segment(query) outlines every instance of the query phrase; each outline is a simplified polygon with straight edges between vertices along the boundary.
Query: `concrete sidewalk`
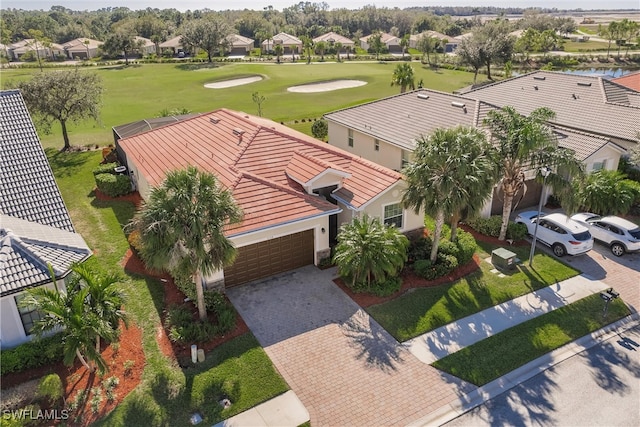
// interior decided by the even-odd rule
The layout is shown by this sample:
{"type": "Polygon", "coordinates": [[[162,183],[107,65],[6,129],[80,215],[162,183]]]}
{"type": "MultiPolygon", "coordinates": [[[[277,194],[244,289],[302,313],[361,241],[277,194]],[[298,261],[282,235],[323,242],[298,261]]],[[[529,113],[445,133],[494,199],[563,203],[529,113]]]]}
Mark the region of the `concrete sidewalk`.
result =
{"type": "Polygon", "coordinates": [[[278,396],[239,414],[229,418],[215,425],[214,427],[266,427],[270,426],[287,427],[296,427],[310,420],[308,411],[293,391],[290,390],[278,396]]]}
{"type": "Polygon", "coordinates": [[[487,309],[446,325],[410,340],[406,344],[411,353],[423,363],[430,364],[450,354],[500,332],[526,321],[608,288],[609,286],[599,280],[592,280],[582,274],[487,309]]]}

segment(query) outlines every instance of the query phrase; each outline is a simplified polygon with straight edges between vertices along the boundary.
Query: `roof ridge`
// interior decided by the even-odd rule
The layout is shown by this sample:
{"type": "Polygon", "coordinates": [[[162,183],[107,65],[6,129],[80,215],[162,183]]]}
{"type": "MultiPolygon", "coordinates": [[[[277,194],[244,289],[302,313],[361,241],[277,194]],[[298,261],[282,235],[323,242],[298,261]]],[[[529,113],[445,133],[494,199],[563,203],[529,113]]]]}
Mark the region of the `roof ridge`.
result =
{"type": "Polygon", "coordinates": [[[22,253],[22,255],[30,259],[30,261],[39,266],[41,270],[48,271],[50,264],[56,277],[63,275],[65,271],[60,270],[44,259],[37,249],[29,247],[29,243],[24,241],[21,237],[16,235],[9,229],[5,229],[5,239],[9,236],[9,242],[13,243],[10,247],[15,251],[22,253]]]}
{"type": "MultiPolygon", "coordinates": [[[[310,161],[314,162],[323,167],[337,170],[342,172],[346,172],[336,165],[330,162],[323,159],[318,158],[310,153],[307,153],[299,149],[294,151],[294,154],[291,159],[293,159],[297,155],[301,156],[310,161]]],[[[289,163],[292,161],[290,159],[289,163]]]]}
{"type": "Polygon", "coordinates": [[[550,126],[552,130],[559,129],[565,131],[574,133],[599,139],[605,140],[606,141],[611,142],[611,139],[604,136],[581,130],[574,129],[563,125],[557,125],[552,123],[550,126]]]}

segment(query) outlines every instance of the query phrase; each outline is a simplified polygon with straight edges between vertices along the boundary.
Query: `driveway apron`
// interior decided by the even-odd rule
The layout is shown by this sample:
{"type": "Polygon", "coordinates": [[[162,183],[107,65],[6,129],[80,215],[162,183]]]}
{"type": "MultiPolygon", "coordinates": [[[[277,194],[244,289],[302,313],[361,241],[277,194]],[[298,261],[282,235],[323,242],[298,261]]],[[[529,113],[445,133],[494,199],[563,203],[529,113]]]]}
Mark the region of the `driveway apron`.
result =
{"type": "Polygon", "coordinates": [[[281,374],[309,411],[312,426],[379,426],[404,425],[416,420],[474,390],[474,386],[420,362],[331,281],[335,276],[335,269],[319,270],[312,265],[262,281],[228,289],[227,294],[281,374]]]}

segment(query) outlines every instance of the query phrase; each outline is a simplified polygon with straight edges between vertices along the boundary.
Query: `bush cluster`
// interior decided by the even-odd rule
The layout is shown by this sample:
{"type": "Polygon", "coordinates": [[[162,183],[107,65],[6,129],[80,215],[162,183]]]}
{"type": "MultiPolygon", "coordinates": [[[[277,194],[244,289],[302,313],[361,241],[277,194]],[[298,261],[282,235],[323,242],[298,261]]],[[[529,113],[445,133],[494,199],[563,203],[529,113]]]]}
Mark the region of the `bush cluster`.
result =
{"type": "Polygon", "coordinates": [[[42,366],[56,363],[62,360],[63,356],[63,345],[61,333],[50,337],[47,337],[22,344],[12,349],[8,349],[0,351],[0,358],[2,362],[0,365],[0,374],[3,376],[10,373],[15,373],[42,366]]]}
{"type": "MultiPolygon", "coordinates": [[[[502,216],[495,215],[488,218],[474,218],[467,221],[468,225],[479,233],[482,234],[494,237],[499,237],[502,220],[502,216]]],[[[511,239],[515,241],[521,240],[526,236],[527,230],[526,225],[510,221],[507,228],[507,239],[511,239]]]]}
{"type": "Polygon", "coordinates": [[[358,282],[349,287],[356,293],[369,293],[381,297],[385,297],[391,295],[400,290],[402,283],[402,279],[399,277],[389,277],[382,281],[373,281],[369,287],[366,282],[358,282]]]}
{"type": "Polygon", "coordinates": [[[115,174],[115,169],[118,165],[118,163],[114,162],[110,163],[107,163],[98,165],[92,172],[94,176],[94,177],[100,174],[105,174],[103,173],[111,174],[115,174]]]}
{"type": "Polygon", "coordinates": [[[97,187],[101,192],[111,197],[116,197],[128,194],[131,190],[131,183],[129,177],[125,175],[106,173],[95,175],[95,179],[97,187]]]}
{"type": "Polygon", "coordinates": [[[218,323],[196,321],[193,314],[188,308],[181,306],[176,306],[169,308],[164,323],[171,341],[181,343],[191,343],[195,342],[199,343],[208,341],[217,336],[222,335],[230,331],[235,324],[235,310],[228,303],[223,310],[216,312],[218,319],[218,323]]]}
{"type": "Polygon", "coordinates": [[[471,234],[458,229],[456,242],[452,242],[443,237],[438,246],[438,252],[436,262],[432,263],[429,258],[432,247],[432,240],[428,237],[422,237],[412,244],[409,250],[409,258],[414,261],[413,266],[414,272],[419,276],[428,280],[433,280],[449,273],[458,267],[467,263],[471,260],[477,247],[475,240],[471,234]]]}

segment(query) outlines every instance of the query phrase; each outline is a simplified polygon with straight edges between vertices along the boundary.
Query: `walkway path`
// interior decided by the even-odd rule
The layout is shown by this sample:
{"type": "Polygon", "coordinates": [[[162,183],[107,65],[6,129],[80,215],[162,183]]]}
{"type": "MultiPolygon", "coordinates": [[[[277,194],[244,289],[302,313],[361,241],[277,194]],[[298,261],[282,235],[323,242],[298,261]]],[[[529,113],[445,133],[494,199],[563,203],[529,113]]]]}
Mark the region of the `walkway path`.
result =
{"type": "Polygon", "coordinates": [[[448,355],[477,342],[526,321],[608,288],[609,286],[600,281],[591,279],[583,275],[580,275],[487,309],[436,329],[406,342],[411,353],[424,363],[430,364],[448,355]]]}

